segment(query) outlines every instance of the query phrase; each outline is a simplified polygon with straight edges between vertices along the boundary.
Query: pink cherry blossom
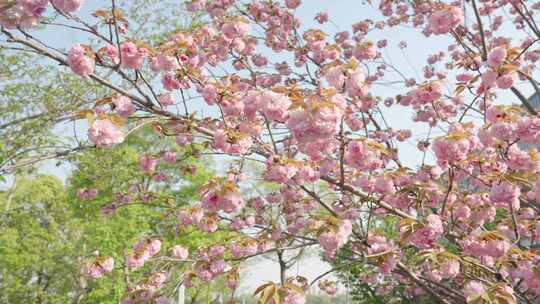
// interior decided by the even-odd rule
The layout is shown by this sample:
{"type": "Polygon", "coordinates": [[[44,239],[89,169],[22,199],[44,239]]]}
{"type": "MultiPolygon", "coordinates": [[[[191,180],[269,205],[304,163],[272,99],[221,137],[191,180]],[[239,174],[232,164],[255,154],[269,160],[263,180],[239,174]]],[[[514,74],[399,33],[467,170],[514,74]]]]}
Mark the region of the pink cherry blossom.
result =
{"type": "Polygon", "coordinates": [[[57,8],[62,11],[68,13],[72,13],[76,11],[81,7],[84,2],[84,0],[51,0],[52,4],[57,8]]]}
{"type": "Polygon", "coordinates": [[[463,291],[465,296],[468,298],[466,299],[471,299],[484,293],[484,285],[481,283],[477,281],[470,281],[470,282],[466,284],[463,291]]]}
{"type": "Polygon", "coordinates": [[[272,120],[281,121],[285,121],[288,115],[288,109],[292,102],[285,96],[281,94],[274,93],[270,91],[266,91],[261,94],[260,100],[261,99],[260,105],[264,114],[268,119],[272,120]]]}
{"type": "Polygon", "coordinates": [[[361,71],[357,69],[351,74],[349,78],[346,79],[345,83],[347,94],[351,97],[363,97],[367,95],[369,88],[366,83],[365,76],[361,71]]]}
{"type": "Polygon", "coordinates": [[[158,159],[150,155],[144,155],[139,158],[139,166],[142,171],[149,173],[154,172],[158,163],[158,159]]]}
{"type": "Polygon", "coordinates": [[[519,137],[522,142],[530,144],[535,144],[540,143],[540,118],[530,117],[519,122],[516,130],[519,137]]]}
{"type": "Polygon", "coordinates": [[[487,88],[492,87],[495,83],[498,77],[498,73],[491,69],[489,69],[483,73],[481,78],[482,82],[482,85],[487,88]]]}
{"type": "Polygon", "coordinates": [[[308,100],[307,107],[290,112],[287,122],[287,126],[292,132],[295,139],[302,143],[307,143],[301,150],[315,157],[317,152],[321,151],[322,146],[330,147],[326,140],[337,132],[339,122],[343,114],[343,96],[339,94],[333,96],[331,104],[320,107],[318,105],[321,101],[321,97],[317,96],[313,96],[308,100]],[[318,140],[321,144],[316,144],[318,140]],[[319,149],[317,151],[311,149],[319,149]]]}
{"type": "Polygon", "coordinates": [[[367,43],[358,44],[354,50],[353,53],[354,57],[355,57],[360,60],[368,60],[373,59],[377,57],[377,52],[375,46],[372,42],[365,42],[367,43]]]}
{"type": "Polygon", "coordinates": [[[98,193],[98,190],[94,188],[89,188],[91,189],[86,188],[82,188],[77,191],[77,197],[85,199],[92,199],[96,197],[98,193]]]}
{"type": "Polygon", "coordinates": [[[83,273],[88,276],[94,279],[101,278],[107,273],[111,272],[114,267],[114,262],[113,258],[109,257],[99,257],[93,262],[89,262],[83,266],[83,273]]]}
{"type": "Polygon", "coordinates": [[[133,254],[128,254],[130,255],[126,256],[126,265],[131,268],[133,269],[137,269],[142,267],[144,265],[146,258],[145,256],[137,256],[133,254]]]}
{"type": "Polygon", "coordinates": [[[36,26],[39,22],[47,8],[49,1],[47,0],[19,0],[15,1],[12,1],[3,6],[0,12],[0,25],[4,26],[9,29],[19,26],[26,28],[36,26]]]}
{"type": "Polygon", "coordinates": [[[152,240],[151,240],[148,247],[148,252],[149,250],[150,255],[154,255],[158,252],[160,251],[161,247],[161,241],[156,239],[152,240]]]}
{"type": "Polygon", "coordinates": [[[164,71],[170,71],[175,70],[179,68],[179,65],[177,60],[175,57],[161,54],[157,55],[159,56],[149,58],[150,65],[153,71],[157,72],[164,71]]]}
{"type": "Polygon", "coordinates": [[[338,66],[334,67],[329,68],[325,75],[325,77],[329,84],[334,87],[338,89],[342,88],[345,82],[345,78],[344,73],[342,68],[338,66]]]}
{"type": "Polygon", "coordinates": [[[115,109],[119,116],[124,117],[128,117],[132,115],[136,110],[136,109],[132,102],[130,98],[126,96],[121,95],[114,98],[113,97],[113,102],[115,106],[115,109]]]}
{"type": "Polygon", "coordinates": [[[494,67],[501,65],[504,61],[507,55],[507,51],[506,48],[502,47],[496,47],[489,53],[488,60],[487,62],[489,66],[494,67]]]}
{"type": "Polygon", "coordinates": [[[424,227],[416,231],[412,236],[410,240],[412,244],[420,248],[430,248],[434,247],[437,241],[440,236],[444,231],[443,225],[441,220],[439,216],[434,214],[430,214],[430,215],[426,217],[427,222],[424,227]]]}
{"type": "Polygon", "coordinates": [[[440,273],[442,277],[447,278],[451,278],[455,277],[459,274],[460,268],[460,264],[458,261],[454,260],[446,260],[441,266],[440,273]]]}
{"type": "Polygon", "coordinates": [[[322,24],[327,22],[329,17],[328,14],[328,12],[320,12],[316,15],[315,19],[318,23],[322,24]]]}
{"type": "Polygon", "coordinates": [[[187,249],[185,247],[178,245],[176,245],[171,248],[172,254],[172,256],[182,261],[186,260],[187,259],[189,254],[187,249]]]}
{"type": "Polygon", "coordinates": [[[250,27],[247,23],[239,21],[237,22],[229,22],[224,24],[221,28],[221,30],[224,36],[229,39],[233,39],[238,37],[242,37],[246,36],[249,32],[250,31],[250,27]]]}
{"type": "Polygon", "coordinates": [[[76,44],[72,46],[72,47],[69,53],[68,62],[70,66],[74,73],[84,77],[88,77],[90,75],[94,73],[95,62],[94,58],[88,55],[88,50],[80,44],[76,44]]]}
{"type": "Polygon", "coordinates": [[[345,159],[349,165],[350,165],[361,170],[375,170],[381,168],[385,165],[385,161],[381,152],[374,148],[369,146],[369,141],[351,141],[348,145],[345,154],[345,159]]]}
{"type": "Polygon", "coordinates": [[[319,236],[319,241],[325,252],[325,255],[329,258],[334,258],[337,252],[348,240],[349,236],[352,232],[352,223],[348,220],[339,221],[336,231],[331,231],[325,232],[319,236]]]}
{"type": "Polygon", "coordinates": [[[498,88],[503,89],[508,89],[512,87],[517,80],[517,73],[513,72],[512,72],[501,75],[497,78],[496,83],[498,88]]]}
{"type": "Polygon", "coordinates": [[[88,131],[88,135],[91,141],[95,143],[98,147],[103,148],[110,148],[117,144],[121,144],[124,140],[124,136],[122,132],[115,124],[108,120],[99,119],[94,121],[88,131]]]}
{"type": "Polygon", "coordinates": [[[245,134],[240,133],[232,135],[227,132],[219,131],[214,135],[214,139],[213,143],[216,149],[220,149],[226,153],[233,153],[242,154],[248,151],[252,144],[251,138],[245,134]]]}
{"type": "Polygon", "coordinates": [[[202,200],[202,206],[207,209],[214,212],[221,210],[230,213],[237,212],[243,207],[245,202],[242,197],[238,192],[231,189],[224,189],[220,191],[209,190],[203,193],[202,200]]]}
{"type": "Polygon", "coordinates": [[[120,52],[122,64],[124,66],[131,69],[140,69],[144,60],[148,54],[148,50],[144,48],[140,48],[136,46],[133,42],[125,42],[120,45],[120,52]]]}
{"type": "Polygon", "coordinates": [[[285,3],[287,7],[291,9],[296,9],[299,5],[300,7],[301,1],[301,0],[285,0],[285,3]]]}
{"type": "Polygon", "coordinates": [[[499,183],[495,184],[491,187],[490,200],[498,207],[508,209],[511,207],[515,210],[519,209],[520,201],[519,203],[520,189],[518,186],[513,184],[509,182],[504,181],[499,183]]]}
{"type": "Polygon", "coordinates": [[[429,22],[428,29],[432,32],[439,35],[441,34],[445,34],[456,28],[462,21],[464,17],[461,8],[454,6],[449,6],[447,8],[435,11],[429,18],[429,22]]]}

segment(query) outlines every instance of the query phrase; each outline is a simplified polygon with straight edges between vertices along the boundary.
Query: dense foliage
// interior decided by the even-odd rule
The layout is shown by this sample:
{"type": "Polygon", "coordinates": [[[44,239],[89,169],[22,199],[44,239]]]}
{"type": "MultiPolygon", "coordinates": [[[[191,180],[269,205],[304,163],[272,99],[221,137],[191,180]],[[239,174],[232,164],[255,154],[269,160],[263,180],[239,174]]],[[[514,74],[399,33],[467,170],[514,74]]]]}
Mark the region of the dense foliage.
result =
{"type": "MultiPolygon", "coordinates": [[[[121,264],[115,267],[115,274],[101,280],[89,280],[81,271],[85,259],[99,253],[113,256],[117,261],[122,257],[120,253],[143,235],[160,235],[165,246],[181,245],[191,250],[225,237],[227,233],[220,235],[208,235],[192,230],[177,231],[175,224],[163,218],[163,211],[154,198],[143,203],[133,201],[128,205],[127,196],[121,192],[123,185],[144,185],[144,191],[162,187],[139,170],[138,158],[141,151],[151,151],[150,143],[144,138],[145,133],[139,132],[137,136],[132,136],[129,142],[105,152],[99,150],[82,153],[69,160],[75,168],[68,180],[68,186],[64,186],[58,178],[30,172],[17,174],[12,188],[0,193],[0,203],[4,207],[0,227],[0,303],[119,303],[127,285],[121,264]],[[114,214],[104,215],[102,209],[121,199],[124,204],[114,214]],[[84,196],[83,191],[94,194],[84,196]]],[[[202,164],[192,158],[183,160],[179,166],[197,167],[192,173],[179,174],[176,170],[174,176],[177,186],[160,189],[160,195],[172,197],[179,204],[186,204],[197,199],[197,189],[211,177],[210,172],[204,169],[202,164]]],[[[187,292],[193,300],[205,295],[206,290],[187,292]]]]}

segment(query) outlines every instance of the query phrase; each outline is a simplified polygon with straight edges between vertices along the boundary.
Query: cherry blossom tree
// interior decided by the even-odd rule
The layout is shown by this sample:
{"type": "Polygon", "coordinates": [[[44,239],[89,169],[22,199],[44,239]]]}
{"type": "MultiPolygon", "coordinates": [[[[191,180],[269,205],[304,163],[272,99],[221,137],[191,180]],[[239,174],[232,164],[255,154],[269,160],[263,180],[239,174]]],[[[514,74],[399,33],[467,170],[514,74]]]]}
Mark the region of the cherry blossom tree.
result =
{"type": "MultiPolygon", "coordinates": [[[[0,4],[1,32],[12,51],[31,51],[71,69],[75,74],[110,91],[79,117],[87,120],[88,140],[101,150],[123,142],[133,130],[152,123],[157,136],[175,136],[177,145],[185,146],[189,157],[209,153],[221,156],[231,164],[226,173],[200,188],[200,202],[187,208],[167,210],[166,216],[177,216],[179,229],[196,227],[206,233],[232,229],[237,235],[229,241],[187,253],[183,247],[163,248],[159,238],[143,238],[126,252],[124,264],[133,271],[150,262],[153,270],[140,282],[131,282],[123,303],[168,303],[164,285],[191,286],[226,277],[230,290],[237,289],[239,264],[261,254],[277,253],[284,268],[283,255],[309,247],[319,248],[328,259],[340,261],[335,270],[360,265],[365,269],[360,279],[383,295],[399,287],[401,297],[437,303],[540,303],[540,223],[538,215],[540,208],[540,154],[534,145],[540,144],[540,119],[537,110],[525,96],[525,90],[540,92],[536,78],[540,33],[536,22],[540,2],[515,0],[423,1],[368,1],[350,9],[377,8],[376,19],[361,19],[342,32],[328,33],[321,28],[334,17],[325,12],[312,12],[318,27],[306,28],[296,14],[302,0],[271,1],[191,0],[183,4],[186,10],[202,17],[201,26],[173,33],[152,45],[132,35],[128,18],[115,0],[85,21],[76,12],[84,3],[80,0],[3,0],[0,4]],[[76,43],[66,52],[31,34],[38,25],[52,26],[43,20],[53,11],[65,20],[55,26],[69,27],[75,35],[92,36],[93,44],[76,43]],[[409,75],[391,62],[385,51],[393,43],[404,49],[413,44],[427,44],[431,50],[421,75],[409,75]],[[418,166],[408,168],[402,146],[427,128],[430,133],[417,142],[418,166]],[[386,33],[413,28],[424,37],[415,41],[387,41],[386,33]],[[397,129],[387,117],[389,111],[412,113],[410,129],[397,129]],[[275,191],[245,195],[256,180],[275,185],[275,191]],[[178,282],[167,275],[173,267],[187,264],[189,269],[178,282]],[[380,229],[383,223],[392,223],[392,229],[380,229]],[[250,171],[248,163],[265,169],[250,171]],[[148,81],[156,73],[162,81],[148,81]],[[193,148],[203,145],[209,152],[193,148]],[[533,145],[527,151],[522,144],[533,145]]],[[[305,292],[312,287],[335,293],[335,284],[324,279],[327,272],[313,281],[281,271],[281,282],[268,282],[254,291],[262,303],[305,303],[305,292]]],[[[172,160],[164,153],[140,155],[140,169],[158,179],[164,178],[158,164],[172,160]]],[[[118,264],[105,256],[83,265],[91,278],[106,275],[118,264]]]]}

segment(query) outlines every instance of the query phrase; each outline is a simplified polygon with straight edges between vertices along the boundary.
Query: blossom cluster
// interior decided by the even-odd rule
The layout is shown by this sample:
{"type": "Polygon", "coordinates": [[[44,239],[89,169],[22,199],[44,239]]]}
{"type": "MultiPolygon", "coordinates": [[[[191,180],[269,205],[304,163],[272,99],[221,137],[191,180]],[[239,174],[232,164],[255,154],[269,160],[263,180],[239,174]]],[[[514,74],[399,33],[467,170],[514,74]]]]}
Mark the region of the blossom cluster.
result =
{"type": "Polygon", "coordinates": [[[133,253],[128,254],[125,259],[127,266],[133,269],[137,269],[142,267],[145,263],[147,261],[161,250],[161,241],[156,239],[142,239],[133,245],[133,253]]]}
{"type": "Polygon", "coordinates": [[[112,272],[114,267],[114,261],[112,257],[98,257],[93,261],[89,261],[83,265],[83,269],[82,270],[85,275],[91,278],[96,279],[103,277],[107,273],[112,272]]]}
{"type": "Polygon", "coordinates": [[[63,13],[72,13],[77,11],[81,7],[85,0],[13,0],[2,4],[2,10],[0,10],[0,25],[8,28],[21,27],[29,27],[36,26],[44,16],[44,14],[50,4],[63,13]]]}
{"type": "MultiPolygon", "coordinates": [[[[381,16],[357,21],[349,28],[331,35],[323,30],[332,17],[325,11],[314,14],[315,28],[306,28],[296,14],[302,0],[269,1],[189,0],[183,8],[203,17],[205,21],[189,30],[174,31],[155,43],[143,43],[119,35],[119,41],[101,41],[91,46],[74,43],[63,63],[88,81],[98,80],[117,92],[82,114],[89,121],[88,139],[99,148],[111,148],[123,142],[132,121],[139,121],[138,113],[152,116],[157,136],[173,136],[181,152],[155,147],[139,155],[139,169],[149,181],[174,186],[161,166],[180,167],[180,153],[189,158],[205,154],[227,155],[228,172],[200,187],[196,201],[166,205],[164,214],[180,232],[195,229],[211,234],[223,228],[235,235],[226,243],[200,248],[190,256],[188,249],[176,244],[161,260],[190,265],[182,278],[188,288],[223,278],[231,289],[237,288],[239,263],[254,256],[277,253],[279,258],[315,244],[332,263],[363,262],[360,280],[389,302],[394,294],[409,298],[438,297],[439,302],[460,303],[534,303],[540,294],[537,247],[540,240],[540,151],[540,117],[519,86],[526,82],[537,92],[536,73],[540,50],[535,44],[540,37],[534,18],[540,7],[535,1],[375,1],[381,16]],[[397,48],[407,63],[408,41],[372,40],[388,31],[403,27],[420,30],[427,43],[440,39],[442,47],[434,46],[421,67],[412,66],[415,76],[407,75],[387,54],[397,48]],[[403,154],[407,145],[417,149],[418,165],[408,167],[403,154]],[[112,71],[130,90],[119,89],[113,76],[108,83],[97,76],[102,71],[112,71]],[[397,127],[410,112],[413,129],[397,127]],[[525,106],[501,102],[508,94],[525,106]],[[487,279],[469,272],[471,265],[481,269],[487,279]],[[514,26],[517,37],[507,37],[504,31],[514,26]],[[201,106],[215,114],[196,113],[193,108],[201,106]],[[155,82],[145,82],[146,72],[155,76],[155,82]],[[185,113],[171,111],[173,105],[181,105],[185,113]]],[[[45,0],[15,0],[0,12],[0,24],[10,29],[38,24],[50,2],[45,0]]],[[[297,277],[263,285],[259,292],[267,303],[305,303],[306,281],[297,277]]],[[[165,272],[154,272],[131,289],[124,303],[152,302],[167,303],[160,291],[170,277],[165,272]]],[[[142,238],[125,258],[130,270],[140,269],[147,263],[164,263],[154,257],[162,248],[158,238],[142,238]]],[[[99,260],[84,267],[86,275],[97,278],[112,270],[112,260],[99,260]]],[[[152,202],[152,195],[138,190],[118,193],[115,204],[128,204],[137,192],[142,203],[152,202]]],[[[55,8],[67,16],[77,10],[83,1],[51,1],[55,8]]],[[[336,284],[322,279],[318,287],[330,294],[336,294],[336,284]]],[[[94,198],[93,189],[80,189],[80,198],[94,198]]],[[[107,20],[108,31],[117,20],[107,20]]]]}

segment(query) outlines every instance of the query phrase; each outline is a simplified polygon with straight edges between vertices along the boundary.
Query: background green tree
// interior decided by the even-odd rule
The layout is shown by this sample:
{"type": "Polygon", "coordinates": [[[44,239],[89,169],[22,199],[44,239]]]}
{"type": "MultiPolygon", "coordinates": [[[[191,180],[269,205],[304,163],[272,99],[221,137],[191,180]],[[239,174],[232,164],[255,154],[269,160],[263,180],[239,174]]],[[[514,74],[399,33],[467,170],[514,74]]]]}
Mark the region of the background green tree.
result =
{"type": "MultiPolygon", "coordinates": [[[[160,165],[164,172],[177,173],[169,177],[174,183],[156,183],[150,175],[141,172],[138,166],[139,154],[146,153],[157,155],[167,143],[163,140],[163,146],[153,141],[151,147],[148,137],[153,135],[151,129],[143,129],[129,137],[129,141],[109,151],[89,150],[75,156],[70,159],[75,168],[65,187],[57,177],[35,174],[23,174],[16,176],[15,187],[0,193],[0,203],[4,208],[0,225],[0,303],[118,303],[127,286],[122,267],[123,257],[119,253],[132,246],[142,234],[159,236],[163,243],[163,250],[180,243],[193,251],[199,246],[209,245],[227,237],[227,233],[210,236],[196,230],[178,230],[176,217],[173,211],[180,206],[192,203],[198,199],[197,189],[213,175],[207,170],[208,162],[191,156],[194,148],[176,150],[179,158],[176,164],[160,165]],[[116,264],[114,272],[99,280],[89,280],[81,275],[80,267],[83,259],[99,248],[101,255],[114,256],[116,264]],[[132,185],[139,185],[144,193],[160,193],[145,203],[134,199],[128,204],[123,205],[110,215],[101,215],[103,206],[115,201],[120,193],[124,193],[132,185]],[[76,194],[80,188],[96,188],[99,192],[94,199],[81,199],[76,194]],[[163,208],[171,208],[171,217],[163,217],[163,208]],[[181,177],[178,172],[185,172],[181,177]],[[185,170],[171,170],[181,168],[185,170]]],[[[193,298],[205,296],[207,291],[194,290],[189,292],[193,298]]],[[[140,278],[136,276],[128,278],[135,282],[140,278]]],[[[182,270],[179,264],[178,273],[182,270]]]]}

